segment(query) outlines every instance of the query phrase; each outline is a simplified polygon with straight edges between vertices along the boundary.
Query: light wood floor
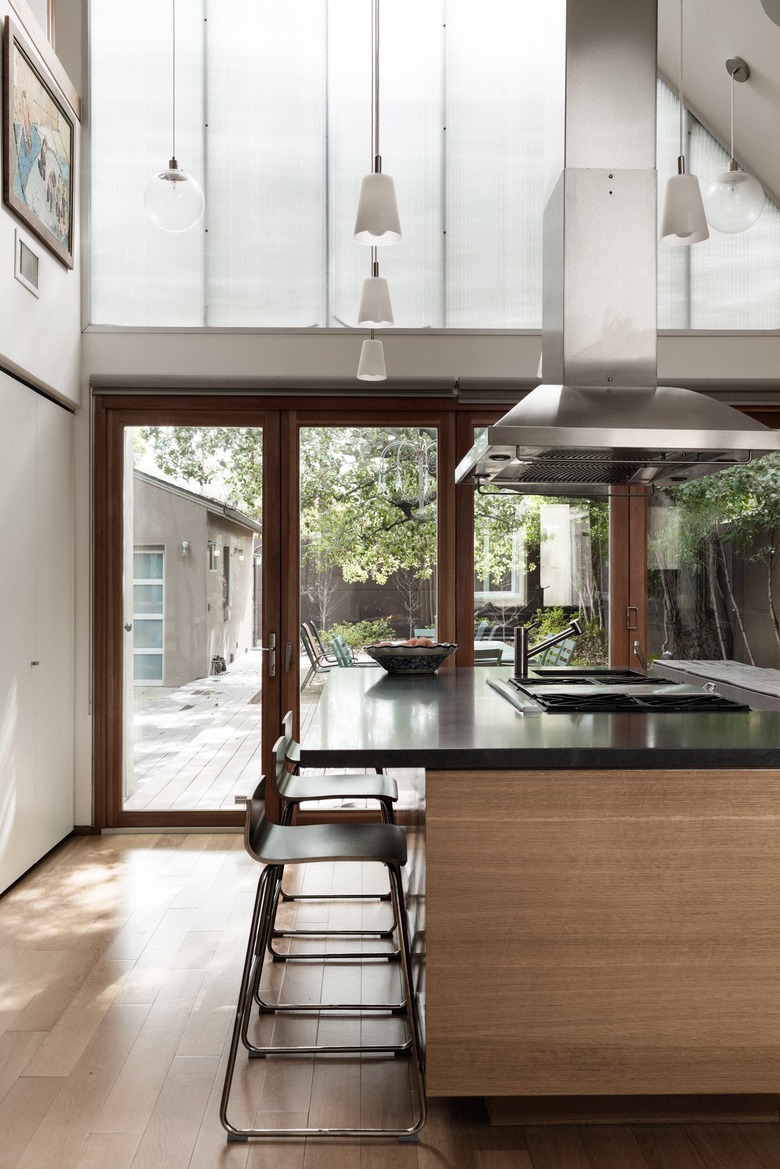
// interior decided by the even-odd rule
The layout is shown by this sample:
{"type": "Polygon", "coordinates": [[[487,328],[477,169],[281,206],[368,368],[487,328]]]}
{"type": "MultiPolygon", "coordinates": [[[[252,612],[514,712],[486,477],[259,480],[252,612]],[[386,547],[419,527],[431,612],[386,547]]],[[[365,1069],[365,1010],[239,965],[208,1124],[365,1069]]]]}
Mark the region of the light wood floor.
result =
{"type": "MultiPolygon", "coordinates": [[[[419,1144],[324,1142],[227,1145],[217,1115],[226,1045],[257,874],[237,834],[135,835],[71,838],[0,899],[0,1169],[259,1169],[684,1169],[779,1169],[780,1126],[717,1124],[678,1126],[538,1126],[490,1128],[481,1100],[433,1100],[419,1144]]],[[[317,1060],[238,1062],[237,1103],[273,1123],[289,1115],[295,1123],[345,1120],[356,1111],[393,1120],[408,1104],[408,1061],[376,1060],[359,1069],[345,1061],[322,1057],[317,1060]]],[[[361,975],[350,965],[338,966],[325,977],[340,982],[342,993],[385,994],[396,967],[376,962],[361,975]]],[[[273,966],[268,982],[283,982],[289,994],[319,993],[324,979],[316,965],[273,966]]],[[[334,893],[343,889],[348,874],[339,867],[317,866],[301,876],[310,892],[315,878],[334,893]]],[[[324,915],[315,902],[297,911],[311,923],[324,915]]],[[[354,908],[330,902],[330,921],[354,908]]],[[[362,873],[364,888],[376,879],[374,873],[362,873]]],[[[364,914],[383,912],[376,904],[364,914]]]]}

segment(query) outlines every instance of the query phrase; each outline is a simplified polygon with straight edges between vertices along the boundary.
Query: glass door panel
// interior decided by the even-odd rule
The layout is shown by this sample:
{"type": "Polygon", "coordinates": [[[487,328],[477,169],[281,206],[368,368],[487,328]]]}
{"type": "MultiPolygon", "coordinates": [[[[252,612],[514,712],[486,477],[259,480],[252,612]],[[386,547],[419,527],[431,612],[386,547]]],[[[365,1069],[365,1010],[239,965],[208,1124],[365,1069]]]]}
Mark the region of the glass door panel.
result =
{"type": "Polygon", "coordinates": [[[485,487],[474,494],[474,664],[514,664],[514,628],[520,624],[528,628],[530,646],[541,644],[565,631],[575,619],[583,632],[565,639],[534,657],[535,664],[607,664],[609,657],[609,502],[603,499],[532,496],[485,487]]]}
{"type": "Polygon", "coordinates": [[[650,659],[661,658],[703,662],[732,661],[773,669],[780,667],[780,589],[777,584],[780,561],[780,493],[780,456],[770,455],[744,465],[676,487],[657,490],[650,498],[648,528],[648,647],[650,659]]]}
{"type": "Polygon", "coordinates": [[[307,710],[315,705],[329,669],[371,664],[364,646],[383,639],[404,640],[424,636],[437,638],[438,552],[437,487],[438,437],[436,427],[381,426],[377,427],[307,426],[300,430],[300,614],[304,626],[300,649],[301,722],[304,727],[307,710]]]}
{"type": "Polygon", "coordinates": [[[125,584],[122,812],[233,811],[236,795],[251,792],[260,774],[262,681],[261,608],[263,430],[259,428],[154,426],[126,428],[124,486],[125,584]]]}

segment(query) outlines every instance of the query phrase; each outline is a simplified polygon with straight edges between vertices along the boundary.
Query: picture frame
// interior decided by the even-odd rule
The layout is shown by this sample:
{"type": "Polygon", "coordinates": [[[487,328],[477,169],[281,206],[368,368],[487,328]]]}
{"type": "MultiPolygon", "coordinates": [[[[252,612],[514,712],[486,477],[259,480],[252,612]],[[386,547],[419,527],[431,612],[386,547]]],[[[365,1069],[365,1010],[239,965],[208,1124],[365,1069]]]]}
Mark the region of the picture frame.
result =
{"type": "Polygon", "coordinates": [[[3,57],[3,201],[65,266],[74,269],[75,148],[75,120],[67,111],[64,99],[23,35],[6,15],[3,57]]]}

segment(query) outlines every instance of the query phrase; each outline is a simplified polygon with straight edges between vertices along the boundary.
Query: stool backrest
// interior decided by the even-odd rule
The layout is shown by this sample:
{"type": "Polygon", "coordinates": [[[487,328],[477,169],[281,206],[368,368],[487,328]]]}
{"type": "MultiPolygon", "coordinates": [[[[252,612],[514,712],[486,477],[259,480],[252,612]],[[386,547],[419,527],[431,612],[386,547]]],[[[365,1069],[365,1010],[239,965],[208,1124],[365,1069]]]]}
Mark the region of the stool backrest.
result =
{"type": "Polygon", "coordinates": [[[276,740],[273,749],[273,764],[270,779],[270,785],[272,793],[277,796],[282,795],[284,777],[288,770],[286,761],[290,740],[288,736],[284,734],[276,740]]]}
{"type": "Polygon", "coordinates": [[[265,821],[265,804],[266,780],[263,776],[251,796],[247,799],[246,804],[244,830],[244,845],[246,850],[253,859],[260,860],[258,850],[261,832],[265,821]]]}
{"type": "Polygon", "coordinates": [[[282,732],[287,741],[286,756],[286,760],[287,770],[292,774],[298,773],[300,766],[300,744],[294,739],[292,731],[293,725],[293,713],[290,709],[285,715],[282,722],[282,732]]]}

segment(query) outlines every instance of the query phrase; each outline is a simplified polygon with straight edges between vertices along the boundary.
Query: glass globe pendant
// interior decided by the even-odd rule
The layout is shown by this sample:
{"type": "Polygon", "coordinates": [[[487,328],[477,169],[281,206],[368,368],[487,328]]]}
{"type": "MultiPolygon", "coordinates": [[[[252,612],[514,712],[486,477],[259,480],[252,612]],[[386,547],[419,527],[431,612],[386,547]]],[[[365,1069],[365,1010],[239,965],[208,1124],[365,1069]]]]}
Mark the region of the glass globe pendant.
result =
{"type": "Polygon", "coordinates": [[[202,189],[195,179],[178,167],[175,157],[170,159],[168,167],[150,180],[144,192],[144,208],[150,220],[162,230],[173,233],[189,230],[200,219],[205,207],[205,199],[202,189]]]}
{"type": "Polygon", "coordinates": [[[735,234],[744,231],[755,223],[761,214],[764,206],[764,193],[762,187],[754,177],[737,169],[737,164],[732,160],[728,171],[716,177],[709,187],[705,195],[705,203],[707,218],[710,226],[721,233],[735,234]]]}
{"type": "Polygon", "coordinates": [[[736,234],[748,229],[760,217],[764,204],[764,193],[762,187],[754,177],[739,169],[734,158],[734,82],[745,82],[750,75],[749,66],[740,58],[733,58],[726,61],[726,67],[731,77],[731,106],[730,159],[729,170],[717,176],[705,193],[704,200],[708,223],[717,231],[729,234],[736,234]]]}
{"type": "Polygon", "coordinates": [[[144,209],[151,222],[164,231],[174,233],[185,232],[195,225],[203,214],[205,203],[203,191],[196,180],[179,167],[176,157],[176,0],[172,0],[172,149],[167,168],[154,175],[147,185],[143,197],[144,209]]]}

